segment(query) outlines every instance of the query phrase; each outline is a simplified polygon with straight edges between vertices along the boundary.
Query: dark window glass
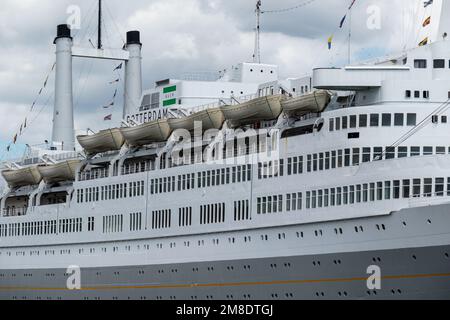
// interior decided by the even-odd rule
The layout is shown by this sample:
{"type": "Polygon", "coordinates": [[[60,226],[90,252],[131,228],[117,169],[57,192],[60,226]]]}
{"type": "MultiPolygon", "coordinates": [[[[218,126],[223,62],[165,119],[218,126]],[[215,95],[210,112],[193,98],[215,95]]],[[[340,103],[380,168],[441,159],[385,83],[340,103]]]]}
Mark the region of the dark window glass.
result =
{"type": "Polygon", "coordinates": [[[359,118],[359,127],[367,127],[367,115],[360,115],[359,118]]]}
{"type": "Polygon", "coordinates": [[[438,69],[442,69],[445,68],[445,60],[443,59],[435,59],[433,62],[433,67],[438,69]]]}
{"type": "Polygon", "coordinates": [[[378,127],[379,125],[379,115],[377,114],[371,114],[370,117],[370,126],[373,127],[378,127]]]}
{"type": "Polygon", "coordinates": [[[407,98],[411,98],[411,90],[406,90],[405,93],[405,97],[407,98]]]}
{"type": "Polygon", "coordinates": [[[345,167],[349,167],[350,165],[350,156],[351,150],[349,149],[345,149],[344,158],[344,165],[345,167]]]}
{"type": "Polygon", "coordinates": [[[352,115],[354,116],[350,116],[350,128],[356,128],[357,124],[357,119],[356,115],[352,115]]]}
{"type": "Polygon", "coordinates": [[[430,91],[423,91],[423,98],[428,99],[430,95],[429,92],[430,91]]]}
{"type": "Polygon", "coordinates": [[[427,60],[423,59],[417,59],[415,60],[414,61],[414,66],[415,68],[419,68],[423,69],[427,68],[427,60]]]}
{"type": "Polygon", "coordinates": [[[415,99],[416,98],[420,98],[420,91],[415,91],[414,94],[415,99]]]}
{"type": "Polygon", "coordinates": [[[398,147],[398,158],[404,158],[408,156],[408,148],[406,147],[398,147]]]}
{"type": "Polygon", "coordinates": [[[341,128],[341,124],[340,126],[341,123],[340,122],[341,118],[336,118],[335,121],[335,128],[338,132],[341,128]]]}
{"type": "Polygon", "coordinates": [[[329,129],[331,132],[334,131],[334,119],[330,119],[329,125],[329,129]]]}
{"type": "Polygon", "coordinates": [[[424,147],[423,150],[423,155],[433,155],[433,147],[424,147]]]}
{"type": "Polygon", "coordinates": [[[371,148],[363,148],[362,162],[370,162],[371,160],[371,148]]]}
{"type": "Polygon", "coordinates": [[[387,126],[391,126],[392,122],[392,118],[391,114],[382,114],[382,126],[389,127],[387,126]]]}
{"type": "Polygon", "coordinates": [[[415,114],[407,114],[407,126],[416,126],[417,120],[417,115],[415,114]]]}
{"type": "Polygon", "coordinates": [[[342,117],[342,129],[347,129],[348,127],[348,119],[345,115],[345,117],[342,117]]]}
{"type": "Polygon", "coordinates": [[[387,147],[386,150],[386,159],[394,159],[395,157],[395,148],[393,147],[387,147]]]}
{"type": "Polygon", "coordinates": [[[411,157],[418,156],[420,156],[421,155],[420,148],[421,147],[411,147],[411,157]]]}
{"type": "Polygon", "coordinates": [[[352,160],[353,164],[351,165],[355,166],[359,165],[360,161],[360,149],[358,148],[353,148],[353,155],[352,160]]]}
{"type": "Polygon", "coordinates": [[[446,153],[446,148],[444,147],[436,147],[436,154],[439,155],[445,155],[446,153]]]}
{"type": "Polygon", "coordinates": [[[442,124],[443,123],[447,123],[448,121],[448,120],[447,116],[442,116],[441,119],[442,124]]]}
{"type": "Polygon", "coordinates": [[[383,155],[383,148],[381,147],[375,147],[374,150],[374,159],[377,160],[381,160],[383,155]]]}
{"type": "Polygon", "coordinates": [[[395,114],[394,119],[394,125],[397,126],[403,126],[404,124],[404,114],[395,114]]]}

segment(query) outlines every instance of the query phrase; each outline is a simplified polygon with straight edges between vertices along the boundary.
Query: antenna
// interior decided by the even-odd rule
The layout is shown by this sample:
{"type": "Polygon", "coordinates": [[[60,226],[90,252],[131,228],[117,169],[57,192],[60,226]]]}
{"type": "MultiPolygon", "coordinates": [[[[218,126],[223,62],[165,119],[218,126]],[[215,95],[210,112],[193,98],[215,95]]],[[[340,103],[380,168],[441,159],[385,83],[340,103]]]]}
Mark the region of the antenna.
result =
{"type": "Polygon", "coordinates": [[[99,0],[98,13],[98,49],[102,49],[102,0],[99,0]]]}
{"type": "Polygon", "coordinates": [[[258,0],[256,6],[256,20],[255,39],[255,45],[253,57],[253,62],[256,63],[261,63],[260,48],[260,17],[262,12],[261,11],[262,1],[258,0]]]}

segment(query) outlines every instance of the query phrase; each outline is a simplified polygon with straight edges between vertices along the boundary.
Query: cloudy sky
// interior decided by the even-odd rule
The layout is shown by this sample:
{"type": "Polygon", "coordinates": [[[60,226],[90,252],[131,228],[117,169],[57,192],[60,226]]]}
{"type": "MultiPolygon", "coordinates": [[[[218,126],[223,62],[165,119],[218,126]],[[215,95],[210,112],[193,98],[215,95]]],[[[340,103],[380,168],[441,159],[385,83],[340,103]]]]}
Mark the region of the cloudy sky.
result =
{"type": "MultiPolygon", "coordinates": [[[[217,72],[243,61],[250,61],[253,53],[255,16],[254,12],[256,0],[104,0],[104,47],[121,47],[127,30],[139,29],[142,33],[144,89],[153,87],[155,81],[169,77],[177,78],[188,72],[217,72]]],[[[52,75],[34,111],[30,115],[29,110],[54,62],[54,50],[53,41],[57,24],[65,23],[69,16],[66,11],[74,4],[81,9],[81,29],[74,32],[76,45],[90,47],[89,39],[96,43],[96,0],[1,0],[0,19],[0,158],[5,157],[5,145],[11,140],[24,118],[28,116],[28,127],[17,143],[35,145],[51,138],[51,124],[54,80],[52,75]]],[[[279,65],[282,78],[306,75],[315,66],[340,66],[347,60],[347,28],[349,20],[342,30],[338,28],[340,20],[346,13],[351,0],[316,0],[306,6],[297,9],[276,13],[266,12],[262,17],[261,53],[263,62],[279,65]],[[327,50],[327,38],[334,33],[334,45],[332,50],[327,50]]],[[[403,0],[357,0],[352,13],[352,60],[364,60],[397,52],[411,45],[417,37],[414,33],[416,21],[412,17],[419,1],[403,0]],[[379,28],[370,29],[366,26],[375,7],[380,13],[379,28]]],[[[95,130],[116,125],[120,119],[122,99],[117,99],[112,122],[104,122],[103,118],[108,112],[101,107],[110,102],[115,89],[109,82],[117,78],[113,62],[92,62],[88,60],[77,60],[74,65],[74,93],[76,129],[82,131],[88,128],[95,130]]],[[[263,10],[269,11],[293,7],[306,0],[263,0],[263,10]]]]}

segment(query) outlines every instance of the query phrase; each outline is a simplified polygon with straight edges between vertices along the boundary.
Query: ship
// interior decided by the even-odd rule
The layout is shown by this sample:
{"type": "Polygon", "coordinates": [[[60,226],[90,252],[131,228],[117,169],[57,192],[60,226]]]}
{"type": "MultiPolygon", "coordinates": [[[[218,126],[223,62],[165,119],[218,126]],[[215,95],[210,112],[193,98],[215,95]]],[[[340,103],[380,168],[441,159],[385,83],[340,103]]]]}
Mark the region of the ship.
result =
{"type": "Polygon", "coordinates": [[[52,148],[31,151],[26,158],[1,164],[6,187],[0,197],[0,299],[25,300],[309,300],[450,299],[450,82],[449,1],[433,1],[433,33],[427,42],[389,58],[337,68],[316,68],[309,76],[279,80],[277,65],[262,64],[256,53],[252,62],[240,63],[214,79],[163,79],[152,89],[142,91],[142,45],[139,31],[128,31],[125,48],[116,50],[78,48],[74,46],[70,27],[58,25],[56,40],[56,72],[52,148]],[[123,61],[125,77],[123,121],[115,127],[75,137],[72,86],[72,61],[73,57],[96,58],[123,61]]]}

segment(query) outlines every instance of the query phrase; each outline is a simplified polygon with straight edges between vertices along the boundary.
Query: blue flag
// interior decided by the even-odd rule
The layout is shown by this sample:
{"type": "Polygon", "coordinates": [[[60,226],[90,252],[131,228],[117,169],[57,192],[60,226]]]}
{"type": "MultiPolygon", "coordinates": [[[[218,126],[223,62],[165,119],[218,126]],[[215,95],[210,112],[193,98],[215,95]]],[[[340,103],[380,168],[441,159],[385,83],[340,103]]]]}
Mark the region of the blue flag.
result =
{"type": "Polygon", "coordinates": [[[342,28],[344,24],[346,19],[346,14],[342,19],[340,23],[340,28],[342,28]]]}
{"type": "Polygon", "coordinates": [[[433,4],[433,0],[427,0],[429,1],[425,1],[424,4],[424,8],[428,7],[428,6],[433,4]]]}

